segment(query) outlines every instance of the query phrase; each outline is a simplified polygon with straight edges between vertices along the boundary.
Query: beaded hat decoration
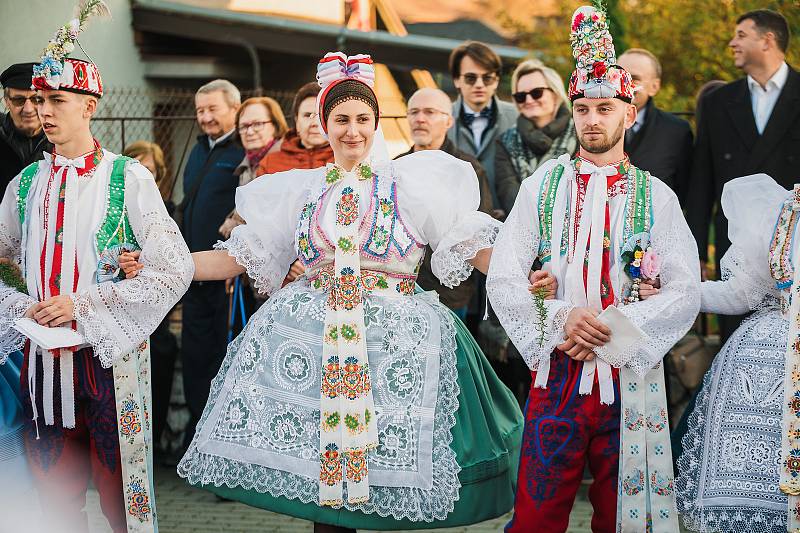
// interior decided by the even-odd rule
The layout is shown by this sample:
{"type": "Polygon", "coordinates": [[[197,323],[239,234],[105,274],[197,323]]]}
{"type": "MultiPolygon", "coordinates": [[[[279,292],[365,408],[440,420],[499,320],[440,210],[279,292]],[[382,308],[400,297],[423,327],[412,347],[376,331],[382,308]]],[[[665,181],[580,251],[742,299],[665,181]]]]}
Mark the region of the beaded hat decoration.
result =
{"type": "Polygon", "coordinates": [[[93,16],[110,16],[110,11],[103,0],[82,0],[76,8],[76,16],[66,24],[59,28],[49,42],[42,54],[40,62],[33,67],[31,88],[43,90],[63,90],[102,97],[103,93],[103,87],[98,68],[91,60],[87,61],[66,57],[75,50],[76,45],[83,50],[78,41],[78,35],[83,31],[88,20],[93,16]]]}
{"type": "Polygon", "coordinates": [[[373,89],[375,77],[375,73],[372,60],[369,55],[363,54],[348,56],[341,52],[329,52],[318,62],[317,75],[317,80],[321,90],[317,98],[318,118],[322,132],[327,136],[327,119],[330,112],[336,105],[349,100],[356,99],[364,102],[371,107],[375,115],[375,125],[377,129],[379,117],[379,109],[377,97],[373,89]]]}
{"type": "Polygon", "coordinates": [[[612,37],[609,31],[606,12],[601,0],[591,6],[582,6],[575,11],[572,18],[570,40],[576,67],[571,76],[569,86],[569,97],[573,101],[579,98],[617,98],[630,103],[633,97],[634,87],[630,74],[616,63],[616,56],[612,37]]]}

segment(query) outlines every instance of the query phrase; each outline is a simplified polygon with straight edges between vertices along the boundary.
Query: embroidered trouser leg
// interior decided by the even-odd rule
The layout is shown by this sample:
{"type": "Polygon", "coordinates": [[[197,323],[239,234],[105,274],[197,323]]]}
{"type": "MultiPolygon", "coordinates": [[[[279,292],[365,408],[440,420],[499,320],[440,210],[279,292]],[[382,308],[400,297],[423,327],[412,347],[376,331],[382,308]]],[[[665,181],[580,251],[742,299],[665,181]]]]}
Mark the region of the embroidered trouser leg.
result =
{"type": "Polygon", "coordinates": [[[616,527],[616,512],[619,445],[619,400],[611,406],[600,404],[597,384],[592,395],[578,395],[581,365],[558,351],[553,355],[547,389],[531,387],[526,409],[526,424],[523,440],[513,518],[505,530],[515,533],[537,531],[556,533],[567,531],[571,510],[582,479],[587,460],[594,479],[588,493],[594,509],[592,528],[594,532],[613,533],[616,527]]]}
{"type": "MultiPolygon", "coordinates": [[[[46,519],[55,531],[88,531],[87,517],[83,511],[90,477],[98,492],[101,508],[114,533],[127,531],[122,489],[121,468],[112,369],[103,369],[91,350],[85,349],[74,353],[75,412],[76,424],[72,429],[62,428],[58,363],[55,369],[54,397],[55,401],[54,411],[55,425],[46,425],[43,418],[41,358],[37,358],[37,402],[39,439],[34,422],[28,422],[25,434],[26,451],[46,519]]],[[[30,421],[32,414],[27,378],[29,358],[26,354],[21,375],[22,396],[26,415],[30,421]]]]}

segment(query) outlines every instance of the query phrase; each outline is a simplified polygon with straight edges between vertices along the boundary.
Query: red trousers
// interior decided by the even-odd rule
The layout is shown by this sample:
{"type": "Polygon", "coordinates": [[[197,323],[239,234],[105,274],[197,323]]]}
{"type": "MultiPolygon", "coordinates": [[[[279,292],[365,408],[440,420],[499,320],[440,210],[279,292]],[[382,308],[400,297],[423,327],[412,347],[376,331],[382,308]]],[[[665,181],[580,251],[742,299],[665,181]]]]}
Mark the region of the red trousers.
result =
{"type": "MultiPolygon", "coordinates": [[[[103,369],[90,348],[74,353],[75,401],[76,428],[68,430],[62,427],[60,408],[60,382],[58,360],[55,366],[54,403],[55,425],[45,425],[42,402],[42,359],[37,356],[37,380],[38,440],[35,422],[29,422],[25,432],[26,451],[42,506],[45,521],[53,527],[63,526],[53,531],[89,532],[88,519],[83,510],[86,504],[86,495],[90,479],[98,492],[102,510],[114,533],[123,533],[127,531],[123,494],[113,375],[111,369],[103,369]]],[[[27,377],[29,360],[27,352],[21,373],[21,386],[24,409],[30,421],[32,415],[27,377]]]]}
{"type": "Polygon", "coordinates": [[[595,381],[593,394],[583,396],[578,393],[582,365],[557,350],[553,355],[547,389],[531,387],[525,411],[526,423],[524,432],[513,518],[505,528],[508,533],[559,533],[567,530],[570,515],[587,463],[593,478],[589,491],[589,498],[593,506],[592,531],[600,533],[615,533],[616,525],[620,410],[618,373],[614,372],[616,402],[611,405],[600,404],[598,385],[595,381]]]}

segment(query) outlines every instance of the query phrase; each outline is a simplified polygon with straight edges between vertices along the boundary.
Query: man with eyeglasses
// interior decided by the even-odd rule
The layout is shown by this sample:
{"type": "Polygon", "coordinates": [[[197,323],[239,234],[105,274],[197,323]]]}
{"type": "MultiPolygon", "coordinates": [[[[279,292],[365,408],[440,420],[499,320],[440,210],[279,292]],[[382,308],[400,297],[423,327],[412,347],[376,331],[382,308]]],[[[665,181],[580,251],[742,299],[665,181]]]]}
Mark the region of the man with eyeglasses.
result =
{"type": "Polygon", "coordinates": [[[31,89],[31,80],[34,63],[20,63],[9,66],[0,75],[0,84],[3,88],[3,99],[7,112],[0,123],[0,195],[4,192],[9,182],[25,167],[34,161],[41,160],[45,151],[51,151],[52,147],[45,135],[35,107],[32,100],[36,93],[31,89]]]}
{"type": "MultiPolygon", "coordinates": [[[[447,136],[448,131],[454,123],[449,96],[440,89],[424,88],[415,92],[407,102],[407,116],[414,144],[408,152],[400,154],[397,159],[421,150],[441,150],[472,165],[478,178],[481,198],[479,210],[491,215],[493,205],[485,170],[476,158],[457,148],[447,136]]],[[[431,271],[431,259],[432,250],[428,247],[417,278],[419,285],[426,290],[434,290],[439,296],[441,302],[455,312],[462,320],[466,320],[468,306],[475,292],[475,280],[472,276],[453,289],[443,286],[431,271]]]]}
{"type": "MultiPolygon", "coordinates": [[[[485,169],[494,206],[500,206],[495,184],[494,165],[497,136],[515,125],[518,112],[513,104],[501,101],[496,96],[502,65],[500,57],[484,43],[469,41],[453,50],[450,56],[449,65],[454,84],[460,94],[452,106],[453,111],[454,125],[448,133],[448,137],[461,150],[477,158],[485,169]]],[[[499,209],[494,209],[492,214],[497,218],[502,219],[506,213],[499,209]]]]}

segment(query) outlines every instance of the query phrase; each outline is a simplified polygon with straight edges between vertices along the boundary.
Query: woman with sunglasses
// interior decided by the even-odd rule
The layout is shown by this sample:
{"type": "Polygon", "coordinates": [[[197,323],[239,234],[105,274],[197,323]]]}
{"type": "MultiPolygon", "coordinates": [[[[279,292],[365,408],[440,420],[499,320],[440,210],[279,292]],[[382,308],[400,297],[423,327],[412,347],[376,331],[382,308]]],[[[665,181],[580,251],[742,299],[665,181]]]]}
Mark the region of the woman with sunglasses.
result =
{"type": "Polygon", "coordinates": [[[572,121],[569,103],[561,77],[552,69],[545,66],[538,60],[526,60],[517,67],[512,75],[512,88],[514,100],[520,113],[515,126],[498,136],[495,163],[496,186],[501,208],[509,213],[513,206],[522,181],[533,173],[543,162],[566,153],[573,155],[576,151],[578,144],[572,121]]]}

